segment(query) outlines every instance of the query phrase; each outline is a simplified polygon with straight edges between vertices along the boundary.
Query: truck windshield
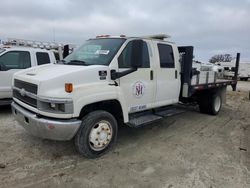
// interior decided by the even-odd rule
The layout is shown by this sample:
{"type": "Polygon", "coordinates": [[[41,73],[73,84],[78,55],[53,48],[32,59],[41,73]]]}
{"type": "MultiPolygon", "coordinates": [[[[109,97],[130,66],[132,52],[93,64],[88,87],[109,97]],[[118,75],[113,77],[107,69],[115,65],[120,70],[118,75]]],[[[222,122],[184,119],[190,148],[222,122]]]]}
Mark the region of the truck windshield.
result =
{"type": "Polygon", "coordinates": [[[119,38],[104,38],[102,39],[91,39],[85,42],[84,44],[74,51],[64,59],[64,64],[77,65],[84,65],[82,66],[89,65],[109,65],[109,64],[123,43],[124,43],[125,39],[119,38]]]}

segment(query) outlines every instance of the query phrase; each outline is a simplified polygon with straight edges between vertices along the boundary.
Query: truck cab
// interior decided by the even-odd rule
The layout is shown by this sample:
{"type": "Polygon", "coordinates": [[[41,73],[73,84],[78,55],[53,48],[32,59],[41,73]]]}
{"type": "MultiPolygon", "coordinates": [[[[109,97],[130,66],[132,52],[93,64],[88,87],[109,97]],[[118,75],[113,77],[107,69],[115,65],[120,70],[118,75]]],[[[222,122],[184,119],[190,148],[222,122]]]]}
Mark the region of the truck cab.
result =
{"type": "Polygon", "coordinates": [[[57,64],[50,64],[32,68],[16,73],[13,80],[13,99],[12,108],[13,114],[17,121],[32,135],[53,140],[74,140],[77,151],[84,156],[91,158],[99,157],[109,150],[117,138],[118,124],[133,127],[138,127],[161,119],[169,115],[169,107],[180,102],[197,99],[200,103],[202,109],[207,108],[210,114],[217,114],[221,107],[221,98],[216,89],[220,84],[224,89],[225,82],[215,83],[215,73],[211,79],[207,72],[204,84],[192,68],[192,47],[187,48],[183,47],[179,48],[173,43],[169,41],[167,35],[159,35],[140,37],[127,37],[123,36],[113,37],[105,35],[90,39],[63,60],[57,64]],[[202,98],[198,91],[203,87],[210,90],[203,92],[207,98],[202,98]],[[192,77],[196,78],[195,84],[192,85],[192,77]],[[205,101],[213,101],[207,105],[205,101]],[[187,63],[182,63],[184,59],[187,63]],[[185,52],[188,56],[184,56],[185,52]]]}
{"type": "Polygon", "coordinates": [[[51,51],[43,49],[27,47],[16,47],[6,46],[0,49],[0,79],[0,104],[8,104],[12,97],[12,91],[11,87],[12,81],[13,74],[21,70],[39,65],[51,63],[55,63],[56,62],[54,54],[51,51]]]}

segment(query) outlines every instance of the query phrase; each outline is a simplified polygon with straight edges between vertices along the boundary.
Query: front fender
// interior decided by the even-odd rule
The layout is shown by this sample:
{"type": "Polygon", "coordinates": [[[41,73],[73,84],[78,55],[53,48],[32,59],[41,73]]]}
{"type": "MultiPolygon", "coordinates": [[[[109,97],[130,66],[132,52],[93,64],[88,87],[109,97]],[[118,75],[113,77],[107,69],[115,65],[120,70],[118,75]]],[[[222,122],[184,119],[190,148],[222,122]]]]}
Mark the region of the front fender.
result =
{"type": "Polygon", "coordinates": [[[112,85],[100,83],[91,83],[91,84],[80,86],[74,89],[76,91],[73,97],[75,99],[74,102],[74,117],[79,117],[82,109],[84,107],[87,105],[103,101],[110,100],[118,100],[121,106],[124,120],[124,122],[128,122],[128,112],[126,107],[126,103],[124,97],[120,92],[120,88],[113,85],[112,85]]]}

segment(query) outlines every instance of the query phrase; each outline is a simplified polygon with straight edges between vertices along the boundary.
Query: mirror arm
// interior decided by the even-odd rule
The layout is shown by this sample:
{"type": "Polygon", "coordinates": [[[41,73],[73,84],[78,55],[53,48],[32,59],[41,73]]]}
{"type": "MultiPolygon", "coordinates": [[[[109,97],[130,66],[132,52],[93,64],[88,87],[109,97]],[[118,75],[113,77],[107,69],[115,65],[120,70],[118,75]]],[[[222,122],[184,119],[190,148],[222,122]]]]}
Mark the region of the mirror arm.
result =
{"type": "Polygon", "coordinates": [[[137,68],[134,67],[134,68],[129,69],[122,72],[116,72],[116,70],[111,70],[111,80],[115,80],[122,77],[134,72],[137,71],[137,68]]]}

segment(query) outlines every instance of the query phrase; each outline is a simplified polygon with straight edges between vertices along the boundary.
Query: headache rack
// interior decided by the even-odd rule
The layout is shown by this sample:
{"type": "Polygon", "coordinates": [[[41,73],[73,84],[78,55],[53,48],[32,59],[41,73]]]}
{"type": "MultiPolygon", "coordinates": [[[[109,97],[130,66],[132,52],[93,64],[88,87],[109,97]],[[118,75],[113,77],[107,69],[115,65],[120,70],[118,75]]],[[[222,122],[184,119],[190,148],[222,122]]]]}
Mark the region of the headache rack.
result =
{"type": "Polygon", "coordinates": [[[193,46],[180,46],[182,47],[178,47],[179,52],[181,56],[180,62],[181,64],[181,86],[180,99],[184,98],[188,98],[190,97],[196,92],[200,90],[204,90],[208,89],[221,87],[229,85],[231,85],[233,90],[236,91],[237,79],[239,65],[240,55],[238,52],[237,55],[234,76],[233,80],[220,79],[215,71],[199,71],[195,69],[197,68],[193,68],[193,46]]]}

